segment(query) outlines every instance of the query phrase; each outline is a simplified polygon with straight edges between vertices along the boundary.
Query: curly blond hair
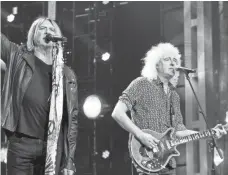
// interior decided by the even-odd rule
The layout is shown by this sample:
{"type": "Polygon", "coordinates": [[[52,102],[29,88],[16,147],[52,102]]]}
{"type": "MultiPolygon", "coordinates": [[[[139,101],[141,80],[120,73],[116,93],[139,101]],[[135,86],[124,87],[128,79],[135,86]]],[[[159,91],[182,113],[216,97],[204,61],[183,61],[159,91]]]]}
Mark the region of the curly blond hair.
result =
{"type": "Polygon", "coordinates": [[[170,43],[159,43],[158,45],[154,46],[153,45],[149,51],[147,51],[146,56],[142,59],[144,63],[141,73],[142,76],[145,77],[152,79],[157,79],[158,72],[157,71],[156,65],[158,64],[161,58],[169,57],[174,58],[174,56],[177,60],[178,64],[177,66],[180,66],[181,64],[181,59],[180,61],[181,55],[177,47],[176,47],[170,43]]]}

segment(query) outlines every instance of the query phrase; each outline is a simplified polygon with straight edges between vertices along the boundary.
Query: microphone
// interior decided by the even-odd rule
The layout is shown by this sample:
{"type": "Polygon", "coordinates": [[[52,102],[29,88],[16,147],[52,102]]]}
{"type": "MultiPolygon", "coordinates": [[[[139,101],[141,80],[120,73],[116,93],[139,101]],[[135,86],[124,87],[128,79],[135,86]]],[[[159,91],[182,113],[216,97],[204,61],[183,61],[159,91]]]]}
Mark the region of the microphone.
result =
{"type": "Polygon", "coordinates": [[[180,71],[188,73],[194,73],[197,71],[195,69],[191,69],[184,67],[176,67],[174,68],[178,71],[180,71]]]}
{"type": "Polygon", "coordinates": [[[49,41],[56,42],[61,41],[66,42],[67,40],[67,38],[65,37],[59,36],[48,34],[47,34],[45,38],[46,42],[51,42],[49,41]]]}

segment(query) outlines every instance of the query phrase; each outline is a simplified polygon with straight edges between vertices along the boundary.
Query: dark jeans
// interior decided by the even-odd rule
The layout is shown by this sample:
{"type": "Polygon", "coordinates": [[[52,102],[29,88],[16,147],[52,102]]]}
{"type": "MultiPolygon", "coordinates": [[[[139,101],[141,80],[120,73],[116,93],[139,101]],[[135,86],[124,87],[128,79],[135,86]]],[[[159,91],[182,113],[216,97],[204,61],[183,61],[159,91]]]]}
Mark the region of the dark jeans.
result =
{"type": "MultiPolygon", "coordinates": [[[[44,171],[46,155],[46,149],[47,143],[41,139],[35,138],[30,137],[23,134],[18,133],[14,134],[9,137],[8,149],[7,160],[7,175],[44,175],[44,171]]],[[[59,172],[60,167],[61,153],[62,153],[61,148],[58,150],[56,162],[56,172],[59,172]]]]}

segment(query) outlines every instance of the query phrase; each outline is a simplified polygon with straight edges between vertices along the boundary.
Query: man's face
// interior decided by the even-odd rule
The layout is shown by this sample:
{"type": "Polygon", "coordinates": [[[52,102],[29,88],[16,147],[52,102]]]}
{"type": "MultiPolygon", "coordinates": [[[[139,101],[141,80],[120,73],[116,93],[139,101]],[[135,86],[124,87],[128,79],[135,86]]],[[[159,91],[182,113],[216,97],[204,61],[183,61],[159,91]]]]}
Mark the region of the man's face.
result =
{"type": "Polygon", "coordinates": [[[163,57],[165,58],[161,58],[157,66],[157,70],[159,75],[163,76],[163,77],[168,79],[172,78],[175,74],[175,71],[174,66],[175,68],[178,64],[178,62],[176,58],[168,57],[163,57]]]}
{"type": "Polygon", "coordinates": [[[47,34],[56,35],[56,31],[54,27],[49,20],[46,20],[38,27],[37,32],[35,38],[35,42],[38,47],[40,46],[43,47],[50,47],[54,44],[51,42],[46,42],[45,38],[47,34]]]}

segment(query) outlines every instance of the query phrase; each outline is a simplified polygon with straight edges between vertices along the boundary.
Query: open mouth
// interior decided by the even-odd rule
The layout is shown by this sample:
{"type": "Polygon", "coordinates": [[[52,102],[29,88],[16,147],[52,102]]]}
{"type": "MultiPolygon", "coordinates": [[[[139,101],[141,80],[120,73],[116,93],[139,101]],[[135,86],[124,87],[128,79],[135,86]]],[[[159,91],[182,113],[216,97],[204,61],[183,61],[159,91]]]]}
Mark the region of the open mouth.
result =
{"type": "Polygon", "coordinates": [[[46,38],[45,36],[43,39],[45,42],[45,43],[49,43],[49,42],[46,38]]]}

